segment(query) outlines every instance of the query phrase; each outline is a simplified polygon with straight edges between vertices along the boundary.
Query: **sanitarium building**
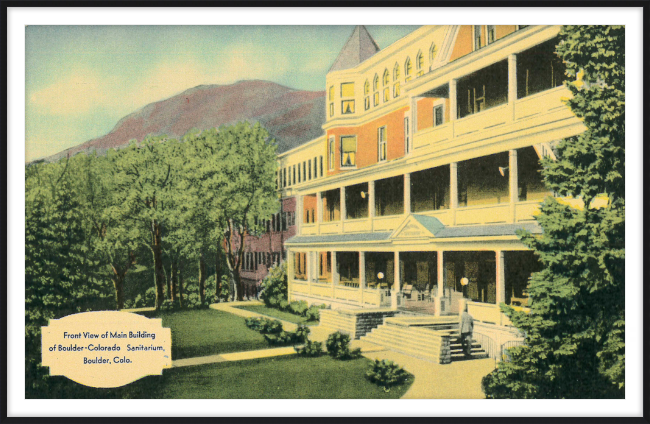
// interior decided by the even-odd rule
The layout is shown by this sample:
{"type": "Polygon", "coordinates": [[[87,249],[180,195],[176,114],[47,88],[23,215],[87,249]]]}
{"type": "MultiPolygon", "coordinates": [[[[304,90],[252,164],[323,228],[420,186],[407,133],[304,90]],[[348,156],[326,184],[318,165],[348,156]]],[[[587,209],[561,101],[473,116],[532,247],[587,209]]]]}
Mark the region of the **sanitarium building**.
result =
{"type": "Polygon", "coordinates": [[[285,242],[290,299],[332,306],[322,314],[321,324],[402,351],[444,363],[453,358],[454,338],[449,336],[465,303],[475,320],[475,338],[489,355],[497,355],[503,345],[520,337],[497,306],[502,303],[525,309],[528,304],[527,287],[531,272],[540,269],[536,256],[521,243],[516,233],[520,229],[542,233],[534,217],[548,192],[542,182],[539,159],[547,155],[553,158],[555,142],[584,131],[582,123],[561,100],[572,95],[562,84],[565,77],[563,63],[554,53],[560,26],[486,25],[464,26],[424,26],[382,50],[362,25],[356,28],[326,75],[325,135],[279,155],[278,185],[284,199],[295,201],[295,235],[285,242]]]}

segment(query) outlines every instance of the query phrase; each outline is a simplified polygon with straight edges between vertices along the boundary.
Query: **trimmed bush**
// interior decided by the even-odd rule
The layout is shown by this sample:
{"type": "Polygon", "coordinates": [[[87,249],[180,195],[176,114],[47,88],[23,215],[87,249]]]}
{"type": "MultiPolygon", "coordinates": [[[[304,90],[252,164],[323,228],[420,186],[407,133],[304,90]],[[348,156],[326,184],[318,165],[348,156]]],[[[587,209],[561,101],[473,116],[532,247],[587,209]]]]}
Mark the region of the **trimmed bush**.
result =
{"type": "Polygon", "coordinates": [[[323,352],[322,343],[309,340],[308,339],[303,347],[294,347],[298,355],[302,356],[311,357],[316,357],[320,356],[323,352]]]}
{"type": "Polygon", "coordinates": [[[320,309],[326,309],[327,305],[323,304],[321,305],[313,305],[308,308],[304,313],[304,315],[307,319],[309,321],[318,321],[320,318],[320,309]]]}
{"type": "Polygon", "coordinates": [[[289,332],[283,330],[276,334],[264,334],[264,337],[267,342],[272,345],[281,345],[294,343],[302,343],[308,340],[307,338],[310,331],[308,327],[304,326],[299,326],[295,332],[289,332]]]}
{"type": "Polygon", "coordinates": [[[289,312],[290,312],[296,315],[303,316],[304,316],[306,312],[309,308],[307,302],[303,300],[299,301],[294,301],[290,303],[289,308],[289,312]]]}
{"type": "Polygon", "coordinates": [[[285,310],[279,305],[282,301],[286,302],[288,308],[287,293],[288,293],[287,284],[286,262],[283,262],[282,264],[274,266],[270,269],[268,274],[263,280],[261,285],[262,289],[261,298],[267,307],[279,308],[285,310]]]}
{"type": "Polygon", "coordinates": [[[357,348],[350,351],[350,336],[340,332],[337,332],[330,334],[326,342],[326,347],[329,355],[335,359],[346,360],[359,358],[361,355],[361,349],[357,348]]]}
{"type": "Polygon", "coordinates": [[[245,324],[250,328],[263,334],[277,334],[282,332],[282,325],[281,321],[277,320],[273,320],[268,318],[262,317],[253,317],[245,319],[245,324]]]}
{"type": "Polygon", "coordinates": [[[406,371],[397,364],[388,360],[376,360],[370,365],[370,369],[366,372],[366,378],[372,382],[380,386],[383,386],[385,391],[389,391],[390,387],[404,383],[408,379],[409,375],[406,371]]]}

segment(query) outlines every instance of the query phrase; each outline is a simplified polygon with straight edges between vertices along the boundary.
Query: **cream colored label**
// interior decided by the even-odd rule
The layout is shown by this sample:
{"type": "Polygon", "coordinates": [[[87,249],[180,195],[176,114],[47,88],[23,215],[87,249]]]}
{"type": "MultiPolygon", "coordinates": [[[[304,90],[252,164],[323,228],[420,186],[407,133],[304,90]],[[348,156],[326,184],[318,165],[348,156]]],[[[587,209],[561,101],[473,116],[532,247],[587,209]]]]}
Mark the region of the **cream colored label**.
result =
{"type": "Polygon", "coordinates": [[[92,387],[102,388],[119,387],[149,375],[161,375],[163,368],[171,368],[171,329],[162,327],[162,319],[150,319],[138,314],[115,311],[101,311],[76,314],[50,321],[48,327],[42,327],[42,364],[49,367],[51,375],[63,375],[78,383],[92,387]]]}

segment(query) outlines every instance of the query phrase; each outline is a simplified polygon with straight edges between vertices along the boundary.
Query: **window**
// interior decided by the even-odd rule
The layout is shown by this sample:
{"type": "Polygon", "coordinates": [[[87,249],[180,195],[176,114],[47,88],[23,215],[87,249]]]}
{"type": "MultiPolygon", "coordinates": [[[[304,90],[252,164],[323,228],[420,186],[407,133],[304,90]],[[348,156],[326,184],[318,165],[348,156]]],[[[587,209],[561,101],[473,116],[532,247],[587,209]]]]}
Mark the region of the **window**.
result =
{"type": "Polygon", "coordinates": [[[387,143],[386,126],[378,127],[378,161],[385,161],[387,158],[387,143]]]}
{"type": "Polygon", "coordinates": [[[387,69],[385,69],[382,80],[383,86],[387,86],[389,83],[389,73],[387,69]]]}
{"type": "Polygon", "coordinates": [[[437,49],[435,43],[432,43],[429,50],[429,61],[430,65],[432,64],[435,58],[437,51],[437,49]]]}
{"type": "Polygon", "coordinates": [[[334,103],[330,103],[329,108],[330,117],[332,117],[334,114],[334,103]]]}
{"type": "Polygon", "coordinates": [[[346,100],[342,101],[342,114],[350,114],[354,113],[355,109],[355,101],[353,100],[346,100]]]}
{"type": "Polygon", "coordinates": [[[370,107],[370,95],[369,97],[370,91],[370,84],[368,80],[367,79],[364,85],[364,107],[367,111],[370,107]]]}
{"type": "Polygon", "coordinates": [[[312,165],[311,161],[308,161],[308,180],[311,180],[312,178],[312,165]]]}
{"type": "Polygon", "coordinates": [[[287,187],[288,183],[289,183],[287,179],[287,169],[286,166],[283,170],[283,175],[284,187],[287,187]]]}
{"type": "Polygon", "coordinates": [[[296,167],[297,166],[293,165],[293,183],[295,186],[296,182],[296,167]]]}
{"type": "Polygon", "coordinates": [[[438,126],[443,124],[444,122],[444,105],[440,104],[442,105],[438,105],[434,106],[433,110],[433,114],[434,126],[438,126]]]}
{"type": "Polygon", "coordinates": [[[383,91],[383,102],[388,102],[390,99],[390,89],[389,87],[385,87],[383,91]]]}
{"type": "Polygon", "coordinates": [[[398,82],[396,82],[393,87],[393,97],[396,98],[400,96],[400,83],[398,82]]]}
{"type": "Polygon", "coordinates": [[[412,65],[411,61],[409,57],[408,56],[405,62],[405,82],[407,82],[411,80],[412,76],[412,65]]]}
{"type": "Polygon", "coordinates": [[[303,163],[303,181],[307,181],[307,168],[305,160],[303,163]]]}
{"type": "Polygon", "coordinates": [[[301,176],[302,175],[301,172],[301,167],[299,163],[297,166],[297,171],[298,183],[300,183],[302,179],[301,176]]]}
{"type": "Polygon", "coordinates": [[[405,117],[404,120],[404,130],[405,148],[405,152],[408,154],[410,151],[410,134],[409,121],[409,117],[405,117]]]}
{"type": "Polygon", "coordinates": [[[416,60],[416,66],[417,72],[416,76],[419,77],[423,75],[424,73],[424,68],[423,70],[424,64],[424,58],[422,53],[421,51],[417,53],[416,60]]]}
{"type": "Polygon", "coordinates": [[[335,151],[335,138],[336,137],[332,136],[329,139],[329,145],[328,149],[329,159],[329,169],[332,170],[334,169],[335,151]]]}
{"type": "Polygon", "coordinates": [[[341,86],[341,97],[343,98],[354,97],[354,84],[353,82],[350,82],[346,83],[342,83],[341,86]]]}
{"type": "Polygon", "coordinates": [[[474,38],[474,50],[479,50],[482,46],[482,29],[480,25],[475,25],[473,26],[474,38]]]}
{"type": "Polygon", "coordinates": [[[334,87],[332,84],[329,89],[329,95],[328,99],[329,101],[333,101],[334,99],[334,87]]]}
{"type": "Polygon", "coordinates": [[[496,41],[496,26],[494,25],[487,25],[487,42],[488,44],[492,43],[496,41]]]}
{"type": "Polygon", "coordinates": [[[400,69],[398,63],[395,63],[393,73],[393,81],[395,82],[399,80],[400,76],[400,69]]]}
{"type": "Polygon", "coordinates": [[[318,168],[317,157],[314,157],[313,161],[314,165],[314,179],[318,178],[317,177],[318,172],[318,168]]]}
{"type": "Polygon", "coordinates": [[[356,166],[356,136],[340,136],[341,144],[341,167],[352,167],[356,166]]]}
{"type": "Polygon", "coordinates": [[[323,156],[320,156],[320,176],[323,177],[323,156]]]}
{"type": "Polygon", "coordinates": [[[379,103],[379,91],[378,93],[379,78],[377,74],[375,74],[373,81],[373,93],[374,91],[373,98],[373,105],[378,107],[379,103]]]}

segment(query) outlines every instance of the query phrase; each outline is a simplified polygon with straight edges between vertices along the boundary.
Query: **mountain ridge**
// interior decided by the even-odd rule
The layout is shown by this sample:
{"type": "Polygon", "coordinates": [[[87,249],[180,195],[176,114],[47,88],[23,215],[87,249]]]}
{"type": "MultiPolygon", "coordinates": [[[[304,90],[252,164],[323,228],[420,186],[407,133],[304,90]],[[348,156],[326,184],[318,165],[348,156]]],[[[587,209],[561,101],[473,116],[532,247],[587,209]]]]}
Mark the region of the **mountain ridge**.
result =
{"type": "Polygon", "coordinates": [[[148,104],[139,109],[120,118],[112,129],[107,134],[89,140],[37,161],[53,161],[82,152],[104,154],[109,148],[119,148],[127,145],[133,139],[141,141],[148,135],[166,135],[170,137],[180,138],[190,130],[194,129],[203,130],[246,120],[252,123],[259,122],[266,128],[278,144],[278,153],[284,152],[324,134],[322,127],[325,121],[325,91],[307,91],[293,89],[274,82],[259,80],[242,80],[229,85],[207,84],[192,87],[174,96],[148,104]]]}

